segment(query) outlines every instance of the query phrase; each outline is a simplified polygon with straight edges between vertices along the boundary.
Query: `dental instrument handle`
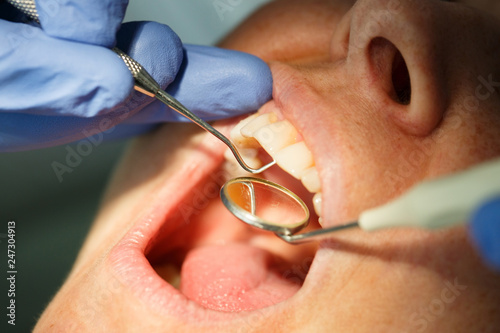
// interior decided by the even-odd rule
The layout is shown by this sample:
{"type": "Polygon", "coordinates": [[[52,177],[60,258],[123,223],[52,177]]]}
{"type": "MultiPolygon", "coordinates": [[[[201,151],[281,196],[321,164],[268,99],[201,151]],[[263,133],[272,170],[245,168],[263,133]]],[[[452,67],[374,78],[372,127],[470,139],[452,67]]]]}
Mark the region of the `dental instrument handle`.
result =
{"type": "MultiPolygon", "coordinates": [[[[260,173],[277,163],[274,160],[258,169],[254,169],[247,165],[232,142],[226,137],[209,124],[194,114],[173,97],[161,89],[159,85],[143,67],[143,66],[116,47],[112,49],[124,62],[131,73],[135,80],[135,84],[134,88],[138,91],[151,97],[154,97],[161,101],[177,112],[181,114],[212,134],[224,143],[231,151],[242,168],[249,173],[256,174],[260,173]]],[[[33,20],[40,24],[39,19],[35,4],[35,0],[7,0],[7,2],[33,20]]]]}
{"type": "Polygon", "coordinates": [[[7,0],[7,2],[24,14],[30,19],[38,23],[40,23],[39,21],[38,14],[36,9],[35,0],[7,0]]]}
{"type": "Polygon", "coordinates": [[[465,223],[472,213],[481,203],[494,196],[500,194],[500,159],[496,159],[457,173],[434,180],[426,181],[415,186],[398,198],[383,206],[368,210],[362,213],[359,218],[359,226],[366,231],[372,231],[392,227],[419,227],[429,229],[436,229],[465,223]]]}
{"type": "Polygon", "coordinates": [[[185,106],[172,96],[162,90],[159,85],[143,67],[139,63],[116,47],[112,49],[124,62],[129,69],[135,80],[135,89],[151,97],[154,97],[161,101],[168,106],[192,121],[202,128],[206,130],[223,142],[230,149],[240,165],[245,171],[255,174],[262,172],[275,164],[275,160],[257,169],[253,169],[247,165],[232,142],[221,133],[209,124],[188,110],[185,106]]]}

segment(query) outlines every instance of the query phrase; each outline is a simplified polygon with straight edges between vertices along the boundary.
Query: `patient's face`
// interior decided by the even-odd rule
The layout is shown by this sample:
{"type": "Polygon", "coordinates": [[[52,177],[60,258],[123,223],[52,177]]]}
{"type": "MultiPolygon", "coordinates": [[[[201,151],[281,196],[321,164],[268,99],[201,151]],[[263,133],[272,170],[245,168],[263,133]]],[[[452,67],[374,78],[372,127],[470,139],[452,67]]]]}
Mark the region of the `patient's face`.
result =
{"type": "MultiPolygon", "coordinates": [[[[229,169],[224,159],[224,146],[191,125],[168,125],[138,140],[128,152],[114,178],[91,233],[69,277],[38,323],[39,330],[124,331],[207,332],[298,331],[358,332],[377,331],[412,332],[495,331],[500,325],[496,312],[500,303],[499,277],[486,269],[475,255],[463,227],[436,232],[413,230],[388,230],[370,234],[355,230],[317,244],[292,246],[267,233],[251,230],[226,212],[218,197],[218,190],[229,169]]],[[[312,153],[321,180],[322,204],[322,227],[353,221],[362,211],[387,202],[417,182],[458,170],[500,155],[499,45],[500,23],[461,5],[428,0],[373,1],[358,1],[352,9],[333,1],[308,1],[276,2],[257,13],[223,42],[223,46],[254,53],[270,62],[274,80],[273,100],[262,107],[261,113],[273,112],[292,123],[312,153]]],[[[308,202],[312,198],[283,171],[276,168],[263,175],[298,191],[308,202]]],[[[227,133],[237,120],[229,120],[217,126],[227,133]]]]}

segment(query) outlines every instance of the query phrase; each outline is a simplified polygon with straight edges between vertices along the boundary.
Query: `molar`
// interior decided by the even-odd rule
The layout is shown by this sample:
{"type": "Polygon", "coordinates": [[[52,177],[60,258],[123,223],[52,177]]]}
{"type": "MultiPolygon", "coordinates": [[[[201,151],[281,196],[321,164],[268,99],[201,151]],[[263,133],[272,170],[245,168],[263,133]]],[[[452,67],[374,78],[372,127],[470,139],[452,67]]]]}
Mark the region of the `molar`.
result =
{"type": "Polygon", "coordinates": [[[260,144],[270,155],[274,157],[278,152],[286,147],[291,145],[297,142],[297,136],[298,134],[296,130],[289,121],[285,120],[283,121],[279,121],[262,127],[254,132],[253,136],[260,144]]]}
{"type": "Polygon", "coordinates": [[[322,216],[322,193],[320,192],[318,193],[316,193],[313,198],[313,203],[316,214],[320,217],[322,216]]]}
{"type": "Polygon", "coordinates": [[[312,167],[304,171],[301,181],[304,186],[308,191],[312,193],[316,193],[321,191],[321,185],[319,175],[316,167],[312,167]]]}
{"type": "Polygon", "coordinates": [[[247,137],[242,135],[241,130],[244,127],[253,120],[259,116],[256,114],[254,114],[240,121],[230,132],[230,136],[231,140],[237,147],[246,148],[259,148],[260,146],[258,142],[252,137],[247,137]]]}
{"type": "Polygon", "coordinates": [[[241,128],[241,133],[244,137],[251,138],[253,137],[254,132],[263,127],[264,126],[268,125],[277,121],[277,115],[273,113],[265,113],[267,114],[258,115],[255,119],[251,119],[246,125],[241,128]]]}
{"type": "MultiPolygon", "coordinates": [[[[319,217],[321,214],[321,207],[322,203],[321,184],[317,169],[314,162],[312,154],[303,141],[297,142],[299,134],[292,124],[287,120],[278,121],[277,115],[273,113],[260,114],[262,115],[255,114],[241,121],[233,129],[230,134],[233,142],[238,148],[240,154],[247,164],[254,168],[259,168],[262,164],[258,156],[258,148],[263,147],[267,152],[276,162],[279,167],[292,176],[302,181],[302,183],[307,190],[312,193],[316,193],[313,199],[314,208],[319,217]]],[[[226,158],[236,162],[234,158],[230,158],[231,153],[228,149],[226,158]]]]}
{"type": "Polygon", "coordinates": [[[281,150],[273,156],[275,159],[277,164],[284,170],[296,178],[300,180],[304,173],[304,171],[315,165],[314,164],[312,154],[303,141],[302,141],[286,147],[281,150]]]}

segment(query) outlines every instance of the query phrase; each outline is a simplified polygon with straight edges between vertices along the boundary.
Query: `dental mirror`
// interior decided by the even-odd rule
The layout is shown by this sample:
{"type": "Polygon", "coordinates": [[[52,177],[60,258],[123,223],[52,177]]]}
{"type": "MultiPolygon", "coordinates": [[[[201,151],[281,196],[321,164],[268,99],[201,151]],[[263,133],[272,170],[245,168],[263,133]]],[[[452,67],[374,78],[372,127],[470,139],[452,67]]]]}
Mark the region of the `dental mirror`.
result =
{"type": "Polygon", "coordinates": [[[271,231],[279,235],[291,235],[299,231],[308,225],[310,216],[308,208],[302,200],[295,194],[286,188],[270,181],[263,179],[248,177],[241,177],[232,179],[225,183],[221,189],[220,193],[222,201],[228,210],[240,220],[252,226],[269,231],[271,231]]]}
{"type": "Polygon", "coordinates": [[[222,186],[220,193],[221,199],[226,208],[236,217],[242,221],[254,227],[273,232],[284,241],[293,244],[298,244],[307,242],[320,240],[336,232],[348,229],[353,229],[359,227],[358,221],[325,229],[319,229],[304,233],[296,234],[308,225],[310,217],[309,210],[303,201],[294,193],[288,189],[280,185],[264,179],[249,177],[232,178],[222,186]]]}

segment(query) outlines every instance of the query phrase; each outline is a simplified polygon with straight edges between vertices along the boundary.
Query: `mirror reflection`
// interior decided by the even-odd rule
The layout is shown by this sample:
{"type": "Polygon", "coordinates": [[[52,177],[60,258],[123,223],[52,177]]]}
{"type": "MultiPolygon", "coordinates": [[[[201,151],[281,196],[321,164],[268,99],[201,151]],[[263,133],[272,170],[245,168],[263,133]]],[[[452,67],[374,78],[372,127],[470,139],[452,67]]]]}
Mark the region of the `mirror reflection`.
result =
{"type": "Polygon", "coordinates": [[[230,180],[223,187],[221,191],[221,196],[222,200],[228,209],[239,219],[249,224],[263,229],[285,234],[291,234],[298,231],[306,226],[309,221],[309,213],[308,209],[302,200],[289,190],[279,185],[263,179],[247,177],[243,177],[230,180]]]}

